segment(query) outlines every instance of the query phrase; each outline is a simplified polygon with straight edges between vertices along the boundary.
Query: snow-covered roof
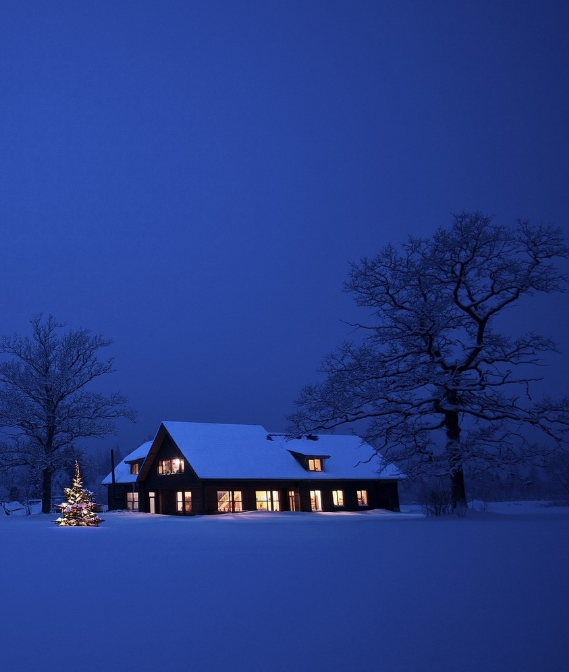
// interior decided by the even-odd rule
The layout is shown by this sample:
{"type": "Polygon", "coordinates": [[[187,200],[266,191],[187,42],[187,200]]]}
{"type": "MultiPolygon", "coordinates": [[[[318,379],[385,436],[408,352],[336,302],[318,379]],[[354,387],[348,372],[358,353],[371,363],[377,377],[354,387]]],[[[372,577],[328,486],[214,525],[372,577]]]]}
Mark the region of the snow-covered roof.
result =
{"type": "MultiPolygon", "coordinates": [[[[199,477],[204,479],[221,478],[250,479],[320,479],[377,478],[380,465],[377,458],[368,461],[374,450],[368,445],[363,444],[359,437],[351,435],[320,435],[316,441],[307,438],[291,439],[281,434],[272,434],[260,425],[239,425],[181,422],[163,422],[164,427],[199,477]],[[291,453],[292,451],[309,456],[329,456],[324,462],[324,470],[320,472],[308,472],[291,453]]],[[[396,478],[401,476],[394,467],[387,466],[380,478],[396,478]]]]}
{"type": "MultiPolygon", "coordinates": [[[[180,450],[187,462],[201,479],[277,479],[296,480],[365,479],[373,478],[396,479],[404,477],[394,466],[382,464],[381,458],[375,455],[372,447],[353,435],[319,435],[311,438],[305,437],[291,439],[280,433],[271,433],[260,425],[220,424],[164,421],[153,443],[147,442],[125,457],[115,469],[115,480],[119,483],[129,483],[137,480],[137,476],[130,474],[129,462],[146,457],[149,452],[155,453],[159,450],[165,430],[180,450]],[[308,471],[301,464],[300,456],[323,458],[323,471],[308,471]]],[[[110,473],[103,481],[106,486],[112,482],[110,473]]]]}
{"type": "MultiPolygon", "coordinates": [[[[118,483],[131,483],[137,481],[137,474],[131,474],[131,462],[145,459],[152,445],[152,441],[147,441],[123,458],[115,468],[115,481],[118,483]]],[[[102,485],[110,485],[112,482],[112,473],[109,473],[102,481],[102,485]]]]}

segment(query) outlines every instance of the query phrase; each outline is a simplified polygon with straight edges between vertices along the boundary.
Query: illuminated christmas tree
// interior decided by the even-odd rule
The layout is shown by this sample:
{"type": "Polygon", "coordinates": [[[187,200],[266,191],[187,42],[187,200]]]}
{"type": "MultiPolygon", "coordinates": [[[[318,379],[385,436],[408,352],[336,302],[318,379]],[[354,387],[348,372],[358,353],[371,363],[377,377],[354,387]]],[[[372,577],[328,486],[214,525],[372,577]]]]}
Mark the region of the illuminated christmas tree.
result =
{"type": "Polygon", "coordinates": [[[60,505],[62,516],[55,520],[54,522],[61,526],[98,526],[103,520],[96,515],[95,511],[96,503],[93,499],[93,493],[83,488],[78,462],[76,460],[75,465],[75,474],[72,487],[64,489],[67,501],[60,505]]]}

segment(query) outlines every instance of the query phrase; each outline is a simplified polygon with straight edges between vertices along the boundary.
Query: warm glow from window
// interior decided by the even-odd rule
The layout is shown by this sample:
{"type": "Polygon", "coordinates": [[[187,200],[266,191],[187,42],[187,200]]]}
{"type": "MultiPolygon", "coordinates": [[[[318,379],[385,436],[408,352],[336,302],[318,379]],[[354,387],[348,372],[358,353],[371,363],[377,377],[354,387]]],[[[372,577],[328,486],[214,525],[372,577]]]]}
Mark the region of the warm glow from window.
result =
{"type": "Polygon", "coordinates": [[[341,507],[345,506],[344,505],[344,498],[343,491],[341,490],[336,490],[332,491],[333,498],[333,502],[334,506],[341,507]]]}
{"type": "Polygon", "coordinates": [[[256,506],[257,510],[274,511],[280,511],[279,492],[277,491],[256,491],[256,506]]]}
{"type": "Polygon", "coordinates": [[[288,492],[289,508],[290,511],[296,511],[297,509],[297,499],[296,495],[295,490],[289,490],[288,492]]]}
{"type": "Polygon", "coordinates": [[[192,495],[190,491],[182,492],[180,491],[176,493],[176,507],[177,513],[187,513],[191,512],[192,506],[192,495]]]}
{"type": "Polygon", "coordinates": [[[180,473],[184,473],[184,459],[174,458],[176,459],[163,460],[158,463],[158,474],[163,475],[171,475],[180,473]]]}
{"type": "Polygon", "coordinates": [[[139,472],[139,463],[132,463],[130,466],[130,474],[133,475],[137,475],[139,472]]]}
{"type": "Polygon", "coordinates": [[[217,491],[218,511],[227,513],[234,512],[239,512],[243,510],[242,505],[242,495],[241,491],[217,491]]]}
{"type": "Polygon", "coordinates": [[[368,504],[368,497],[367,490],[358,490],[357,492],[357,496],[358,506],[367,506],[368,504]]]}
{"type": "Polygon", "coordinates": [[[311,511],[322,511],[321,495],[321,491],[310,491],[311,507],[311,511]]]}
{"type": "Polygon", "coordinates": [[[139,492],[126,492],[126,506],[127,510],[135,511],[139,511],[139,492]]]}
{"type": "Polygon", "coordinates": [[[322,465],[322,459],[318,458],[309,458],[308,461],[308,470],[313,471],[319,472],[323,470],[322,465]]]}

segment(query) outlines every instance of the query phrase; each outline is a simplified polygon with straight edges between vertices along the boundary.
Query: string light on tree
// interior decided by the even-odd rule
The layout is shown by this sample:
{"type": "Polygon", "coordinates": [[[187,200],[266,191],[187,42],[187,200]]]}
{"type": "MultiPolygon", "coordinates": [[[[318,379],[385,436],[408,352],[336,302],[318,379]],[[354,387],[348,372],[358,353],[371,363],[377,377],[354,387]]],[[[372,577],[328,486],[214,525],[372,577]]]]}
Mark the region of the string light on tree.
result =
{"type": "Polygon", "coordinates": [[[60,526],[97,526],[103,521],[95,512],[96,503],[93,499],[93,493],[83,488],[79,467],[79,463],[75,461],[75,474],[72,487],[64,489],[67,501],[60,505],[62,516],[53,521],[60,526]]]}

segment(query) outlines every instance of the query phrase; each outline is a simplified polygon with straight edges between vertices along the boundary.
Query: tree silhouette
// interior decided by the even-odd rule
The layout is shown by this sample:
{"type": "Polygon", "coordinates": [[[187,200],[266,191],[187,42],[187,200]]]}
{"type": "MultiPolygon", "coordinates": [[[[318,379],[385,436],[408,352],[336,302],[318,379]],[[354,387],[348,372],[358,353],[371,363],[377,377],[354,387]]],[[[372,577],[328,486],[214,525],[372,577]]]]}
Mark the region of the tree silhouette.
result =
{"type": "Polygon", "coordinates": [[[372,323],[354,325],[365,335],[359,343],[348,342],[324,359],[320,372],[325,376],[322,382],[304,387],[296,403],[298,409],[291,417],[291,432],[323,431],[359,421],[365,438],[390,462],[394,462],[411,477],[423,475],[450,476],[453,506],[466,505],[464,472],[479,473],[487,469],[511,469],[523,462],[542,463],[547,454],[560,448],[569,424],[569,400],[545,399],[532,403],[529,390],[539,378],[534,371],[543,354],[556,348],[554,342],[533,332],[514,337],[498,332],[497,317],[524,297],[565,290],[566,280],[553,261],[569,255],[561,230],[520,221],[512,228],[497,225],[479,213],[456,215],[450,228],[440,228],[431,239],[411,238],[398,250],[390,244],[376,256],[353,265],[345,288],[355,296],[356,304],[372,313],[372,323]]]}
{"type": "Polygon", "coordinates": [[[112,358],[105,361],[98,360],[98,351],[110,345],[111,341],[86,329],[62,331],[65,326],[50,315],[45,320],[41,314],[31,320],[32,338],[15,335],[2,338],[0,352],[9,357],[0,363],[0,424],[7,430],[0,456],[2,462],[7,466],[23,465],[34,466],[42,471],[42,509],[45,514],[50,512],[53,474],[73,456],[74,443],[79,439],[90,437],[104,437],[114,432],[114,421],[121,416],[135,420],[135,413],[127,407],[125,398],[116,392],[107,396],[85,389],[89,384],[114,370],[112,358]]]}

